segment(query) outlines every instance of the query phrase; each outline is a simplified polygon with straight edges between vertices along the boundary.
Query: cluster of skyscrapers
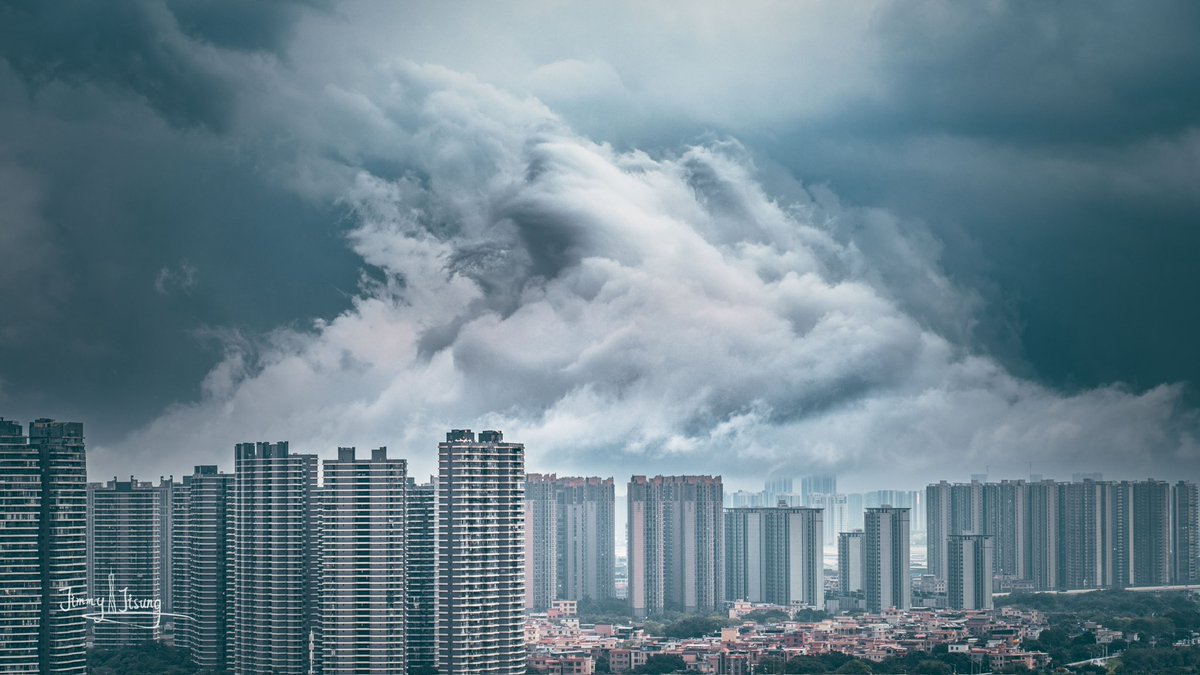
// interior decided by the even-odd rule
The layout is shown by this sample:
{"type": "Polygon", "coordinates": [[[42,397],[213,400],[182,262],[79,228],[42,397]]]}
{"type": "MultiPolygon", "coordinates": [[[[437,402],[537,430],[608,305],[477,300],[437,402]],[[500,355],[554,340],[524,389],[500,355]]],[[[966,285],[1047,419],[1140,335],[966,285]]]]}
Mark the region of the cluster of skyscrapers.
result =
{"type": "Polygon", "coordinates": [[[88,637],[97,648],[127,646],[169,636],[200,667],[237,673],[524,673],[524,447],[504,441],[500,432],[455,430],[438,446],[439,474],[430,484],[418,485],[407,475],[407,464],[380,447],[361,457],[351,448],[339,448],[337,458],[324,461],[319,481],[317,456],[290,452],[287,442],[237,444],[232,475],[204,465],[178,483],[112,480],[105,484],[87,484],[82,424],[37,420],[26,436],[19,423],[0,421],[0,673],[84,673],[88,637]]]}
{"type": "Polygon", "coordinates": [[[553,474],[529,474],[526,481],[525,508],[526,575],[525,604],[530,611],[547,611],[555,599],[611,601],[615,588],[614,479],[593,477],[559,477],[553,474]]]}
{"type": "Polygon", "coordinates": [[[935,483],[926,488],[928,568],[935,577],[949,580],[955,576],[956,557],[964,547],[979,551],[980,558],[989,565],[988,578],[994,576],[1006,587],[1040,590],[1063,590],[1198,583],[1200,545],[1197,528],[1197,484],[1183,481],[1172,484],[1162,481],[1108,481],[1088,479],[1072,482],[1007,480],[999,482],[935,483]]]}
{"type": "MultiPolygon", "coordinates": [[[[557,600],[615,599],[614,479],[525,473],[524,447],[493,431],[452,430],[438,446],[438,475],[421,485],[408,475],[407,463],[381,447],[360,456],[354,448],[339,448],[335,460],[292,452],[286,442],[236,444],[232,474],[202,465],[181,480],[87,482],[82,424],[40,419],[28,427],[0,418],[0,672],[83,673],[86,650],[170,639],[200,668],[237,673],[524,673],[524,615],[551,609],[557,600]]],[[[1189,482],[1079,480],[936,483],[921,493],[894,491],[865,492],[860,526],[837,512],[848,501],[831,476],[807,476],[796,494],[790,479],[770,480],[756,503],[726,507],[721,476],[633,476],[627,485],[628,607],[637,618],[672,611],[691,613],[721,612],[731,600],[797,607],[827,607],[823,550],[833,536],[838,554],[837,602],[874,612],[914,606],[910,540],[913,512],[923,508],[928,538],[928,573],[951,608],[990,609],[995,585],[1044,590],[1197,583],[1200,559],[1197,487],[1189,482]]]]}
{"type": "MultiPolygon", "coordinates": [[[[721,477],[684,475],[680,476],[632,477],[628,487],[628,539],[629,601],[634,616],[647,616],[664,611],[697,612],[720,612],[728,602],[741,600],[793,607],[825,608],[823,551],[827,528],[823,507],[790,506],[785,495],[791,486],[782,481],[777,484],[779,502],[773,506],[737,506],[724,509],[721,477]]],[[[864,608],[875,611],[911,605],[909,508],[886,505],[864,510],[864,529],[841,535],[849,546],[842,570],[847,596],[864,598],[864,608]]],[[[814,491],[833,487],[812,485],[810,495],[828,494],[814,491]]]]}

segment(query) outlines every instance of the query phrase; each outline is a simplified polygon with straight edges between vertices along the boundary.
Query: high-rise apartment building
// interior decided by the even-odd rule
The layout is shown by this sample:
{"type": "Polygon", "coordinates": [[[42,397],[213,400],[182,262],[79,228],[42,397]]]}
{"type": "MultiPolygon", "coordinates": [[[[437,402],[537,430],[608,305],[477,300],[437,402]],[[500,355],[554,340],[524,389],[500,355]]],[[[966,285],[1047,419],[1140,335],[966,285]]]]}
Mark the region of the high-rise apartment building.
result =
{"type": "Polygon", "coordinates": [[[864,533],[862,529],[839,533],[838,556],[838,587],[839,595],[844,597],[862,594],[864,586],[864,559],[863,545],[864,533]]]}
{"type": "Polygon", "coordinates": [[[948,537],[951,532],[951,484],[945,480],[938,483],[928,485],[926,489],[926,508],[927,558],[928,572],[939,579],[945,579],[948,569],[948,537]]]}
{"type": "Polygon", "coordinates": [[[1132,538],[1134,567],[1132,584],[1138,586],[1163,585],[1171,582],[1171,531],[1172,527],[1171,486],[1166,481],[1147,480],[1133,482],[1133,534],[1132,538]]]}
{"type": "Polygon", "coordinates": [[[500,431],[481,431],[477,440],[471,430],[452,430],[439,446],[438,511],[438,670],[445,675],[458,675],[487,673],[521,675],[526,669],[524,634],[524,445],[504,442],[500,431]]]}
{"type": "Polygon", "coordinates": [[[235,475],[218,472],[216,465],[195,465],[193,475],[183,477],[182,483],[173,486],[171,556],[173,599],[173,613],[181,615],[174,623],[174,641],[176,646],[186,651],[191,662],[205,670],[224,671],[229,669],[229,640],[233,626],[232,584],[233,556],[232,504],[235,484],[235,475]]]}
{"type": "Polygon", "coordinates": [[[948,570],[948,537],[955,534],[974,533],[986,533],[985,492],[983,483],[977,480],[967,483],[950,484],[944,481],[926,487],[926,521],[928,565],[930,573],[945,581],[948,570]]]}
{"type": "Polygon", "coordinates": [[[271,443],[238,443],[235,448],[233,612],[231,670],[238,675],[269,673],[305,675],[319,658],[313,623],[317,564],[314,519],[317,478],[317,455],[290,453],[287,442],[271,443]]]}
{"type": "Polygon", "coordinates": [[[434,483],[418,484],[409,478],[407,490],[406,516],[407,528],[406,575],[407,597],[406,618],[408,674],[413,675],[430,675],[437,672],[437,576],[436,521],[437,515],[435,487],[434,483]]]}
{"type": "Polygon", "coordinates": [[[961,534],[949,536],[948,545],[947,606],[953,609],[988,610],[993,608],[993,549],[991,536],[982,534],[961,534]]]}
{"type": "Polygon", "coordinates": [[[405,460],[389,458],[385,447],[373,449],[368,457],[358,457],[354,447],[340,447],[336,460],[323,461],[323,482],[319,494],[319,578],[318,609],[322,672],[327,675],[405,672],[406,666],[406,512],[407,466],[405,460]]]}
{"type": "Polygon", "coordinates": [[[528,611],[541,612],[548,610],[556,595],[558,582],[557,573],[558,498],[557,493],[557,480],[555,474],[528,474],[526,478],[524,502],[525,531],[525,606],[528,611]]]}
{"type": "Polygon", "coordinates": [[[781,506],[772,508],[735,508],[725,510],[725,541],[726,599],[777,604],[823,607],[824,597],[823,574],[823,532],[822,513],[820,509],[781,506]]]}
{"type": "Polygon", "coordinates": [[[87,598],[87,496],[86,467],[82,424],[39,419],[29,425],[28,437],[19,423],[0,419],[0,555],[0,661],[0,673],[86,673],[86,608],[69,600],[87,598]]]}
{"type": "Polygon", "coordinates": [[[1172,528],[1173,584],[1193,584],[1200,583],[1200,494],[1195,483],[1180,481],[1172,486],[1172,528]]]}
{"type": "Polygon", "coordinates": [[[596,477],[562,477],[557,480],[557,590],[559,598],[571,600],[606,600],[614,597],[615,548],[614,524],[615,496],[613,479],[596,477]]]}
{"type": "Polygon", "coordinates": [[[1028,524],[1025,480],[1004,480],[999,483],[985,484],[985,532],[993,537],[993,561],[995,574],[1018,579],[1028,579],[1027,562],[1027,530],[1028,524]]]}
{"type": "Polygon", "coordinates": [[[40,561],[39,531],[42,501],[42,479],[41,462],[37,450],[29,445],[22,426],[16,422],[0,418],[0,506],[0,588],[4,589],[0,594],[0,673],[39,673],[40,620],[43,597],[40,561]]]}
{"type": "Polygon", "coordinates": [[[156,602],[160,611],[167,611],[170,579],[166,573],[170,556],[170,523],[172,484],[167,480],[158,485],[130,478],[126,481],[113,479],[106,484],[89,484],[87,531],[89,597],[117,598],[123,610],[128,602],[132,608],[109,621],[92,622],[91,626],[93,647],[107,649],[137,645],[162,638],[161,615],[156,619],[151,610],[156,602]]]}
{"type": "Polygon", "coordinates": [[[864,519],[863,551],[864,563],[864,593],[867,611],[876,613],[889,608],[906,609],[911,607],[910,543],[909,514],[908,508],[880,507],[867,509],[864,519]]]}
{"type": "Polygon", "coordinates": [[[724,567],[722,484],[719,476],[632,476],[628,488],[628,551],[629,599],[634,616],[645,616],[666,610],[693,613],[720,609],[724,598],[724,567]]]}
{"type": "Polygon", "coordinates": [[[1059,484],[1049,480],[1028,483],[1026,487],[1029,538],[1028,547],[1029,562],[1027,566],[1031,580],[1037,590],[1055,590],[1059,588],[1060,519],[1059,484]]]}

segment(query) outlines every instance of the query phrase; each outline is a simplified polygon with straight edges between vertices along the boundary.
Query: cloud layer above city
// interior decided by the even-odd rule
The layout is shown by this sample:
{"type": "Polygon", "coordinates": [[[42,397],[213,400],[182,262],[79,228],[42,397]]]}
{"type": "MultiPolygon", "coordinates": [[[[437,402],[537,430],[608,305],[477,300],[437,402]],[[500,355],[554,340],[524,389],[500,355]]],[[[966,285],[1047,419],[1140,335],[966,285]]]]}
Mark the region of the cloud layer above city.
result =
{"type": "MultiPolygon", "coordinates": [[[[39,6],[8,7],[9,24],[41,38],[6,42],[0,73],[6,135],[0,142],[5,249],[22,251],[19,265],[3,268],[3,299],[16,318],[0,325],[0,348],[29,362],[0,368],[0,406],[92,422],[122,404],[143,411],[98,424],[89,455],[93,474],[182,474],[198,463],[228,464],[236,441],[289,439],[296,448],[328,455],[337,445],[388,445],[409,457],[416,475],[433,470],[433,445],[449,427],[497,428],[528,446],[530,468],[561,473],[719,473],[748,486],[767,474],[833,470],[864,487],[911,486],[928,479],[1103,471],[1112,475],[1174,477],[1200,460],[1200,419],[1187,391],[1188,366],[1168,378],[1053,377],[1023,350],[1025,316],[988,265],[1020,265],[1015,252],[989,256],[960,204],[951,229],[882,196],[907,186],[900,178],[861,204],[859,188],[806,180],[806,150],[829,177],[856,161],[874,181],[906,141],[915,162],[953,163],[1006,186],[999,164],[1040,160],[1077,189],[1139,151],[1120,189],[1185,212],[1195,202],[1196,127],[1163,104],[1130,121],[1111,154],[1081,149],[1110,131],[1031,131],[1002,150],[1003,111],[984,114],[978,91],[952,96],[919,82],[939,112],[933,133],[894,130],[917,117],[880,64],[895,56],[912,68],[920,60],[895,45],[896,29],[946,44],[945,25],[1003,35],[1007,24],[1061,31],[1057,23],[998,15],[964,16],[942,4],[907,13],[886,4],[730,13],[708,5],[673,16],[631,8],[627,19],[603,19],[598,30],[632,42],[627,59],[602,39],[564,45],[587,15],[531,2],[490,32],[489,10],[411,8],[388,16],[356,4],[243,8],[236,3],[144,2],[112,15],[96,4],[91,23],[39,6]],[[762,49],[723,65],[704,48],[725,40],[762,49]],[[564,36],[523,41],[522,19],[564,36]],[[58,389],[32,376],[72,364],[58,389]],[[796,146],[784,162],[769,139],[796,146]],[[850,59],[844,39],[860,40],[863,54],[850,59]],[[664,26],[663,45],[652,47],[655,22],[664,26]],[[879,28],[899,10],[907,24],[879,28]],[[61,258],[81,260],[76,269],[55,269],[61,258]]],[[[1169,82],[1154,94],[1171,104],[1187,97],[1169,82]]]]}

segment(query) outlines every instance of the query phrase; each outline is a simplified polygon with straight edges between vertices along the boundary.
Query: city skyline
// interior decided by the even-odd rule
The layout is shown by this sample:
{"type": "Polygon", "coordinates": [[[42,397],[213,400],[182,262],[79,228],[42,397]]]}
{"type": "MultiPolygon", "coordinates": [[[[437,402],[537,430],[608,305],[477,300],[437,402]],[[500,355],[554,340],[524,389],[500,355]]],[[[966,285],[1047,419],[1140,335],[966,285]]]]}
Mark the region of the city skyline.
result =
{"type": "Polygon", "coordinates": [[[1200,493],[1193,481],[1106,480],[1100,474],[1076,474],[1070,482],[1043,479],[928,483],[924,498],[900,490],[858,495],[863,527],[856,529],[840,492],[836,563],[829,567],[824,508],[788,504],[798,483],[808,504],[826,504],[837,479],[827,474],[764,481],[762,494],[779,498],[774,506],[727,506],[720,475],[631,475],[627,492],[628,554],[619,579],[613,572],[616,510],[613,478],[527,473],[524,444],[507,441],[500,430],[451,429],[437,446],[439,474],[421,485],[407,475],[407,461],[378,446],[361,456],[353,447],[339,447],[336,460],[293,451],[287,441],[234,444],[232,475],[203,464],[182,479],[85,481],[85,425],[39,417],[28,427],[0,418],[0,534],[8,627],[0,639],[10,669],[79,673],[87,649],[136,649],[148,640],[167,643],[194,663],[238,673],[373,672],[519,674],[559,657],[590,673],[596,656],[533,650],[538,622],[575,616],[582,606],[601,607],[634,623],[675,613],[709,617],[753,611],[856,613],[895,617],[927,610],[991,611],[994,593],[1195,587],[1200,581],[1200,493]],[[913,551],[914,512],[927,518],[928,556],[913,551]]]}
{"type": "Polygon", "coordinates": [[[608,476],[621,463],[668,476],[696,464],[738,489],[768,473],[836,472],[846,492],[910,487],[935,470],[954,480],[980,472],[1013,479],[1084,472],[1126,477],[1200,473],[1198,268],[1197,89],[1188,75],[1200,61],[1200,12],[1189,2],[1018,5],[930,2],[692,3],[672,9],[626,1],[608,13],[585,4],[437,5],[340,0],[272,6],[144,0],[116,13],[103,4],[8,3],[0,13],[0,245],[9,255],[0,276],[0,409],[23,420],[46,414],[89,423],[92,476],[106,479],[135,467],[164,477],[192,464],[224,465],[228,446],[247,439],[280,438],[329,460],[338,446],[387,447],[412,455],[411,475],[436,473],[426,442],[447,427],[502,428],[529,443],[531,471],[608,476]]]}

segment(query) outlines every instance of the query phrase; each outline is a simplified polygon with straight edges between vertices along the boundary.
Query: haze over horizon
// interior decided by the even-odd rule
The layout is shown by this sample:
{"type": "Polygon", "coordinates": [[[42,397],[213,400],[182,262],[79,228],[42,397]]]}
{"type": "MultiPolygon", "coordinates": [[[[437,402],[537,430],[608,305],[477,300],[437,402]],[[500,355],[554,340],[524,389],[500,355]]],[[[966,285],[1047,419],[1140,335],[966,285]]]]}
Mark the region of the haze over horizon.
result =
{"type": "Polygon", "coordinates": [[[533,1],[510,6],[167,0],[62,4],[0,1],[0,247],[9,259],[0,269],[0,415],[25,422],[42,415],[86,424],[91,477],[181,475],[197,464],[231,465],[234,442],[278,439],[328,458],[342,445],[394,448],[418,478],[434,471],[436,444],[448,428],[494,428],[527,447],[529,470],[564,474],[721,473],[730,489],[759,486],[765,474],[837,473],[846,489],[915,488],[930,480],[1094,472],[1114,478],[1200,478],[1200,302],[1200,85],[1200,7],[1193,3],[771,3],[601,6],[533,1]]]}

